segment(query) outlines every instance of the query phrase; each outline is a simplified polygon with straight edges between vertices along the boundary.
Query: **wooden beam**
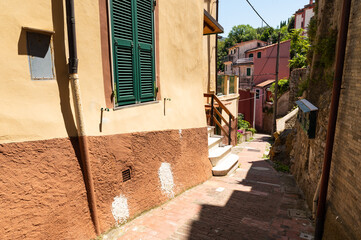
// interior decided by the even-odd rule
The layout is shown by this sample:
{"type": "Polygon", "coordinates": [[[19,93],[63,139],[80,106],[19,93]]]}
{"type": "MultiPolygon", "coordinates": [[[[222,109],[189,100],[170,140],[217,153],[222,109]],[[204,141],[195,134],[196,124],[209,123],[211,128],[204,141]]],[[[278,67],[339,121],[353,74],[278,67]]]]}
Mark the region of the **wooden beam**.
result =
{"type": "Polygon", "coordinates": [[[224,132],[226,136],[228,136],[227,132],[225,130],[214,116],[213,117],[216,124],[216,126],[217,124],[219,128],[220,126],[220,129],[224,132]]]}
{"type": "Polygon", "coordinates": [[[215,108],[214,109],[217,114],[224,122],[228,127],[229,124],[219,111],[215,108]]]}

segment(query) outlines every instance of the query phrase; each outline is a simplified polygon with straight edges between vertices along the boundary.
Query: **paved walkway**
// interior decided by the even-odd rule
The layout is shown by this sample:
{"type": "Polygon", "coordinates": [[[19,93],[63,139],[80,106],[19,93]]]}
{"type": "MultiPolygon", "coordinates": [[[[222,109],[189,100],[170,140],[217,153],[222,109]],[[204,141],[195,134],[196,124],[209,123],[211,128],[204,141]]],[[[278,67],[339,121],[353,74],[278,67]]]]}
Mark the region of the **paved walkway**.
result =
{"type": "Polygon", "coordinates": [[[268,136],[256,134],[254,141],[241,144],[232,150],[240,155],[240,168],[234,173],[226,177],[213,177],[204,183],[189,190],[167,203],[144,214],[110,233],[102,239],[140,239],[144,240],[149,239],[186,239],[190,240],[215,239],[245,239],[249,240],[276,239],[312,239],[313,227],[309,218],[309,211],[306,210],[304,202],[292,176],[276,172],[266,160],[261,158],[268,146],[268,136]]]}

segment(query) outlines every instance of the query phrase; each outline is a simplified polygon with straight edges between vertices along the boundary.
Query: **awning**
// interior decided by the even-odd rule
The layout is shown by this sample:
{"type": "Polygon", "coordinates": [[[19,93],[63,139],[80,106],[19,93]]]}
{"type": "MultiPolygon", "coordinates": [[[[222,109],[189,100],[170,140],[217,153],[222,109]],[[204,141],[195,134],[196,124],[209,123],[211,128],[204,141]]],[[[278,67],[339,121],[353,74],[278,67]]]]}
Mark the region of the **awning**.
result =
{"type": "Polygon", "coordinates": [[[206,35],[222,33],[224,32],[224,30],[222,26],[205,10],[204,11],[204,23],[203,34],[206,35]]]}
{"type": "Polygon", "coordinates": [[[255,86],[257,87],[261,87],[262,88],[267,86],[275,82],[275,80],[267,80],[255,86]]]}

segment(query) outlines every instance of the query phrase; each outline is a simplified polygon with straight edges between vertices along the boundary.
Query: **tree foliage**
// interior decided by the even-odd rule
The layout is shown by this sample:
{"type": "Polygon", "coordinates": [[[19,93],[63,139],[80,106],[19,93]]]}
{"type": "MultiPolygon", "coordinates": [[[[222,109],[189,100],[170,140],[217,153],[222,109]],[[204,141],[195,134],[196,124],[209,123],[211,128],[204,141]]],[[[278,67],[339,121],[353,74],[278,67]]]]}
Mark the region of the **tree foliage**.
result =
{"type": "Polygon", "coordinates": [[[303,68],[307,67],[308,63],[307,59],[307,55],[310,45],[308,38],[303,35],[302,36],[303,29],[293,29],[289,35],[291,40],[291,47],[290,45],[291,53],[290,51],[291,58],[290,63],[289,65],[291,69],[299,68],[303,68]]]}

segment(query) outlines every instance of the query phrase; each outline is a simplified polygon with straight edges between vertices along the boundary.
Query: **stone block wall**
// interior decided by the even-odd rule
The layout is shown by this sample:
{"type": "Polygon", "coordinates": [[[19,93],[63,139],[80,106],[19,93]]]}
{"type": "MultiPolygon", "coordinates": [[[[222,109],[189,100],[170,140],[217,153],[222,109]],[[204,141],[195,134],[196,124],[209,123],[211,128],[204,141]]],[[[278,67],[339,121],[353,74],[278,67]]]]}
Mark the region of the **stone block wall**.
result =
{"type": "Polygon", "coordinates": [[[289,87],[290,89],[288,99],[288,111],[292,109],[295,104],[295,101],[297,101],[298,91],[299,93],[299,85],[305,81],[306,81],[307,75],[307,69],[305,68],[301,68],[297,69],[294,69],[291,73],[289,80],[289,87]]]}
{"type": "MultiPolygon", "coordinates": [[[[361,163],[361,131],[359,125],[361,121],[361,70],[360,66],[361,46],[359,42],[361,35],[361,1],[352,1],[349,29],[341,94],[336,131],[328,190],[327,209],[324,233],[324,239],[361,239],[361,206],[360,202],[361,196],[361,173],[360,169],[361,163]]],[[[306,98],[319,108],[315,139],[308,139],[301,127],[296,122],[297,134],[293,144],[294,148],[291,154],[292,172],[296,177],[298,183],[304,192],[308,204],[312,208],[312,199],[321,176],[330,104],[331,96],[331,89],[329,80],[326,74],[333,71],[335,64],[326,66],[319,63],[323,60],[320,55],[314,54],[313,59],[313,64],[310,71],[310,81],[306,98]]],[[[339,19],[343,0],[318,0],[318,10],[317,33],[316,38],[320,39],[333,29],[339,29],[339,19]]]]}

